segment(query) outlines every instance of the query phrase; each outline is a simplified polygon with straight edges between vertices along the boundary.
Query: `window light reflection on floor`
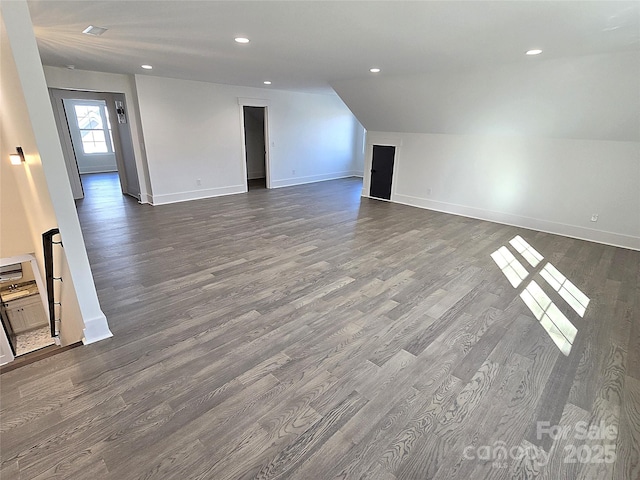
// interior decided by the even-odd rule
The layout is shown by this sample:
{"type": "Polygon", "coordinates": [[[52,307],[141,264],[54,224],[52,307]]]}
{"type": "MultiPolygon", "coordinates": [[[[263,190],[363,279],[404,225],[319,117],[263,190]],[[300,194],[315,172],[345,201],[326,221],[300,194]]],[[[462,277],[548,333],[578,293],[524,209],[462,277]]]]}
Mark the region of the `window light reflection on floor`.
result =
{"type": "Polygon", "coordinates": [[[540,274],[549,284],[553,289],[557,291],[560,295],[573,309],[579,315],[583,317],[590,300],[572,283],[550,263],[547,263],[540,272],[540,274]]]}
{"type": "MultiPolygon", "coordinates": [[[[532,279],[520,294],[521,298],[558,348],[565,356],[569,355],[576,337],[578,330],[537,283],[532,279]]],[[[550,263],[546,263],[539,272],[541,277],[564,299],[579,316],[583,318],[590,299],[581,291],[550,263]]],[[[516,258],[506,246],[503,246],[490,255],[514,288],[518,287],[530,275],[526,269],[516,258]]],[[[545,258],[518,235],[508,242],[533,268],[538,266],[545,258]]]]}
{"type": "Polygon", "coordinates": [[[515,248],[515,250],[523,256],[531,266],[535,267],[542,261],[544,257],[539,253],[521,237],[518,235],[508,242],[515,248]]]}
{"type": "Polygon", "coordinates": [[[518,287],[528,275],[528,271],[523,266],[505,246],[503,246],[499,249],[490,255],[514,288],[518,287]]]}
{"type": "Polygon", "coordinates": [[[570,352],[577,333],[577,329],[556,306],[535,281],[531,281],[520,295],[524,302],[539,321],[552,340],[565,356],[568,356],[570,352]]]}

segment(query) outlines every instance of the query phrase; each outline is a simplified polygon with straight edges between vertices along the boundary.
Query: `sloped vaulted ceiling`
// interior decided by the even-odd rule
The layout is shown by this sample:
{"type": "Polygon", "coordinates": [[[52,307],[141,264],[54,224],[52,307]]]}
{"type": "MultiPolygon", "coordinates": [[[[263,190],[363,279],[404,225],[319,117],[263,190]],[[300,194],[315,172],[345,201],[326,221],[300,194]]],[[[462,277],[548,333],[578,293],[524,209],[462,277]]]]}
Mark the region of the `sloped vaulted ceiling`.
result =
{"type": "Polygon", "coordinates": [[[370,131],[475,135],[501,135],[623,141],[640,141],[640,56],[635,51],[625,53],[592,55],[549,60],[535,58],[528,62],[454,73],[441,73],[386,77],[334,82],[333,87],[363,125],[370,131]]]}

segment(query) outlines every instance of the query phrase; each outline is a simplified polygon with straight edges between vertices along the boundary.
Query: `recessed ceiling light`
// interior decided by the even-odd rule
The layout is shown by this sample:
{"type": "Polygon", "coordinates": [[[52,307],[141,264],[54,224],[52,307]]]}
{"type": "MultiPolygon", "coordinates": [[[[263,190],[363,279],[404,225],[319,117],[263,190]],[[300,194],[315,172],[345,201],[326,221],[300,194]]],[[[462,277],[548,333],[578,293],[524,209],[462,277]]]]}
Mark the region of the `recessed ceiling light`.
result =
{"type": "Polygon", "coordinates": [[[266,85],[270,85],[273,83],[270,81],[264,81],[263,83],[266,85]]]}
{"type": "Polygon", "coordinates": [[[146,65],[142,65],[140,66],[144,69],[151,70],[153,67],[151,65],[145,64],[146,65]]]}
{"type": "Polygon", "coordinates": [[[369,71],[372,73],[378,73],[382,70],[379,68],[371,68],[369,71]]]}
{"type": "Polygon", "coordinates": [[[244,37],[236,37],[234,40],[238,43],[245,44],[249,43],[250,41],[248,38],[244,37]]]}
{"type": "Polygon", "coordinates": [[[99,36],[103,34],[107,31],[107,28],[90,25],[86,28],[81,32],[88,35],[99,36]]]}
{"type": "Polygon", "coordinates": [[[540,49],[531,49],[526,52],[526,55],[538,55],[542,53],[542,50],[540,49]]]}

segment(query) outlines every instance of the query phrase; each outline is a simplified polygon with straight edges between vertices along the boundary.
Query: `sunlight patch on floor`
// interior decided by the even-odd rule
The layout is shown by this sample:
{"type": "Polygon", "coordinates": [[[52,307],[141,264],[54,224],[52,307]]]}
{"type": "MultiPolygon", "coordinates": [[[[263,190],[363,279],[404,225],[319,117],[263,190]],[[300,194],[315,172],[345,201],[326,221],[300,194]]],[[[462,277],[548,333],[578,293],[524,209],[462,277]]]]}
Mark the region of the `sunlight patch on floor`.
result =
{"type": "MultiPolygon", "coordinates": [[[[536,282],[531,280],[520,294],[521,298],[555,344],[564,355],[568,356],[574,343],[578,330],[573,324],[536,282]]],[[[549,286],[555,290],[579,316],[583,317],[591,300],[550,263],[546,263],[539,273],[549,286]]],[[[502,246],[490,255],[514,288],[518,288],[526,279],[533,277],[511,251],[507,246],[502,246]]],[[[544,260],[543,256],[521,237],[518,235],[508,242],[534,269],[544,260]]]]}
{"type": "Polygon", "coordinates": [[[568,356],[570,352],[577,333],[577,329],[558,308],[535,281],[531,281],[521,293],[520,296],[553,341],[565,356],[568,356]]]}
{"type": "Polygon", "coordinates": [[[518,235],[508,242],[515,248],[518,253],[520,253],[531,266],[535,267],[542,261],[544,257],[539,253],[521,237],[518,235]]]}
{"type": "Polygon", "coordinates": [[[590,301],[588,297],[583,293],[561,273],[550,263],[547,263],[540,272],[540,274],[548,283],[573,309],[579,315],[583,317],[587,307],[590,301]]]}
{"type": "Polygon", "coordinates": [[[508,249],[507,247],[503,246],[495,252],[491,254],[491,256],[495,262],[502,271],[514,288],[518,287],[528,275],[527,271],[523,266],[508,249]]]}

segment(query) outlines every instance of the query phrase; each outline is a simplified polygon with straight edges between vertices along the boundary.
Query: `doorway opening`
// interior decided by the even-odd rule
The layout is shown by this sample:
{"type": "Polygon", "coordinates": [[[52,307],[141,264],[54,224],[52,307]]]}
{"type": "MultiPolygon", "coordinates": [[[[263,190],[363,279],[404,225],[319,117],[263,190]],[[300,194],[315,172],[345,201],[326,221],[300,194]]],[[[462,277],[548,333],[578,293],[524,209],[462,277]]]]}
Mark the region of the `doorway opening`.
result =
{"type": "Polygon", "coordinates": [[[373,150],[370,183],[370,197],[387,200],[391,199],[394,161],[396,147],[387,145],[373,145],[373,150]]]}
{"type": "Polygon", "coordinates": [[[247,186],[248,190],[262,189],[267,188],[267,175],[266,156],[267,152],[266,143],[266,134],[265,125],[266,107],[247,106],[243,106],[245,154],[247,181],[247,186]]]}
{"type": "Polygon", "coordinates": [[[74,199],[78,200],[85,197],[86,189],[84,184],[88,176],[105,173],[118,176],[122,194],[131,196],[140,202],[140,186],[133,148],[131,133],[128,121],[124,94],[101,92],[91,92],[50,89],[50,94],[74,199]]]}

